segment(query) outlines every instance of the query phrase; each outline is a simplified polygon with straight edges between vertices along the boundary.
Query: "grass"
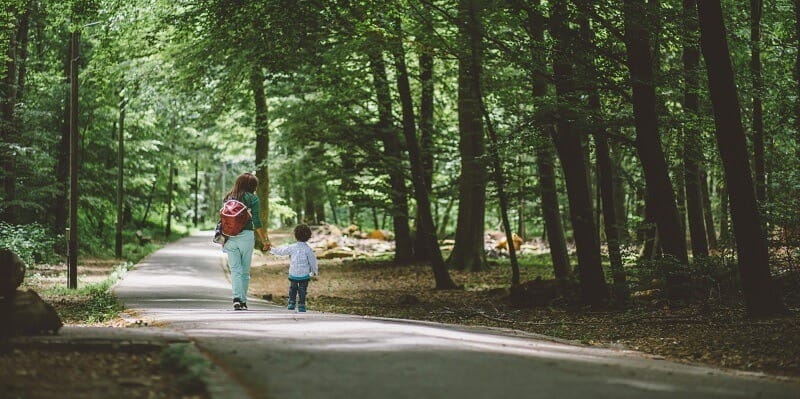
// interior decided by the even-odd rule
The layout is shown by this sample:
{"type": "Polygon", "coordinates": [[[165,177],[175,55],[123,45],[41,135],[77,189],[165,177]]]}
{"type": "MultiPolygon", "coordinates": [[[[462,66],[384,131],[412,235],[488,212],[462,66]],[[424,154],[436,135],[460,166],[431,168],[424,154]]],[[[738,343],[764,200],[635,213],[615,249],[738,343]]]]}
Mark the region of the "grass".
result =
{"type": "Polygon", "coordinates": [[[202,394],[206,392],[206,388],[204,378],[209,371],[211,365],[207,359],[195,351],[191,350],[190,344],[172,344],[164,349],[161,354],[161,367],[165,371],[176,375],[176,382],[181,392],[188,394],[202,394]]]}
{"type": "Polygon", "coordinates": [[[72,324],[102,324],[118,318],[123,308],[111,292],[111,287],[124,276],[126,272],[134,266],[131,262],[116,265],[113,270],[106,278],[99,282],[85,284],[74,290],[61,286],[55,286],[42,291],[42,295],[53,304],[65,323],[72,324]]]}

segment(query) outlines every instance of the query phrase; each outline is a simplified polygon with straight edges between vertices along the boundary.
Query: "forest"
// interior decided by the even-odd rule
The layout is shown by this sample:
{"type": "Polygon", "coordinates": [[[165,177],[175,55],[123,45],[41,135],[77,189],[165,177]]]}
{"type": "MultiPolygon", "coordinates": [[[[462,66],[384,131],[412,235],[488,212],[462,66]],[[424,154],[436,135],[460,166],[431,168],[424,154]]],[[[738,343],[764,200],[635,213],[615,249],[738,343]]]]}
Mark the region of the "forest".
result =
{"type": "MultiPolygon", "coordinates": [[[[672,305],[703,300],[713,291],[741,298],[750,316],[765,317],[785,314],[798,303],[800,269],[800,1],[627,0],[619,1],[339,0],[136,0],[4,0],[0,15],[0,136],[2,245],[15,251],[29,263],[56,262],[86,254],[123,257],[147,239],[184,233],[190,228],[213,228],[222,197],[239,173],[253,170],[259,179],[260,214],[269,228],[327,224],[393,232],[393,263],[429,265],[431,289],[458,289],[451,271],[480,272],[497,264],[484,242],[489,232],[504,232],[506,241],[541,242],[547,247],[554,284],[566,302],[595,309],[627,306],[637,294],[648,290],[672,305]]],[[[502,265],[512,268],[506,286],[523,297],[538,286],[522,279],[525,255],[516,245],[506,245],[502,265]]]]}

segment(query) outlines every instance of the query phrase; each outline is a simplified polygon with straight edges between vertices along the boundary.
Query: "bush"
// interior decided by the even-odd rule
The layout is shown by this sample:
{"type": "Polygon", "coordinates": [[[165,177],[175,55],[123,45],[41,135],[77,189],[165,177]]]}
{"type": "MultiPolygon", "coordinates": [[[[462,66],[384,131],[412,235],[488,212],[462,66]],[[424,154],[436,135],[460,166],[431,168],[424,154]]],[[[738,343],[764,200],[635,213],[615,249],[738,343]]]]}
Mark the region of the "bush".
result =
{"type": "Polygon", "coordinates": [[[53,251],[55,245],[58,239],[63,241],[64,237],[51,234],[48,229],[36,223],[23,225],[13,225],[5,223],[0,223],[0,247],[9,249],[19,255],[21,259],[29,265],[52,260],[56,256],[53,251]]]}

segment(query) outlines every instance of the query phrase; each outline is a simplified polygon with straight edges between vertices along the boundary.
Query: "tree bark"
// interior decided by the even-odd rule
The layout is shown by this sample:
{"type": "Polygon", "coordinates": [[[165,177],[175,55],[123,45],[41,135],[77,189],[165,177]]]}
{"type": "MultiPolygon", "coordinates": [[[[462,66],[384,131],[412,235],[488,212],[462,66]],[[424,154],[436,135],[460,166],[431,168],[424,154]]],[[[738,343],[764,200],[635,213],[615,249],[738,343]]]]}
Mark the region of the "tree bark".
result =
{"type": "Polygon", "coordinates": [[[725,173],[725,178],[729,194],[731,213],[737,247],[737,255],[745,301],[749,313],[754,316],[768,316],[783,313],[786,309],[770,274],[768,248],[761,221],[751,173],[749,169],[746,137],[742,123],[737,91],[728,47],[720,0],[705,0],[698,3],[701,38],[701,47],[706,62],[710,93],[715,119],[717,143],[725,173]]]}
{"type": "MultiPolygon", "coordinates": [[[[434,68],[434,56],[430,46],[423,46],[419,55],[419,73],[421,89],[419,122],[421,155],[424,168],[428,192],[431,192],[434,163],[434,144],[433,140],[434,130],[434,82],[433,78],[434,68]]],[[[417,219],[416,224],[416,232],[414,246],[414,258],[419,261],[430,261],[431,249],[427,247],[425,237],[427,233],[420,231],[421,227],[417,219]]],[[[424,17],[423,37],[429,41],[434,35],[433,28],[428,10],[429,6],[424,3],[423,8],[424,17]]],[[[416,213],[419,214],[419,208],[416,213]]]]}
{"type": "MultiPolygon", "coordinates": [[[[625,0],[623,7],[626,49],[632,88],[637,150],[643,167],[647,193],[647,201],[655,219],[660,243],[665,254],[672,257],[681,264],[689,264],[685,240],[681,233],[681,227],[672,184],[669,178],[668,168],[663,150],[659,132],[653,68],[650,52],[650,33],[645,24],[647,20],[644,1],[640,0],[625,0]]],[[[667,282],[668,286],[678,282],[667,282]]]]}
{"type": "Polygon", "coordinates": [[[762,10],[763,9],[762,0],[751,0],[751,18],[750,22],[751,34],[750,38],[751,56],[751,78],[753,87],[752,106],[752,118],[753,128],[752,137],[754,156],[755,187],[757,200],[763,203],[766,199],[766,175],[764,145],[763,111],[762,106],[763,85],[761,68],[760,29],[762,10]]]}
{"type": "Polygon", "coordinates": [[[696,39],[698,33],[697,14],[697,0],[683,0],[684,33],[687,37],[684,42],[683,48],[684,86],[684,99],[683,106],[687,120],[684,141],[684,157],[686,205],[688,218],[688,224],[691,242],[692,254],[694,258],[708,256],[708,242],[704,224],[700,177],[700,162],[703,153],[699,119],[699,100],[698,96],[699,88],[698,76],[699,70],[699,50],[696,39]]]}
{"type": "MultiPolygon", "coordinates": [[[[588,113],[595,116],[598,120],[590,124],[593,128],[595,147],[597,182],[598,196],[597,217],[596,222],[599,229],[601,210],[603,219],[613,280],[613,292],[616,303],[623,304],[627,302],[629,295],[620,247],[621,238],[619,228],[617,224],[613,184],[613,163],[611,159],[606,131],[600,119],[602,114],[600,95],[597,87],[587,86],[588,100],[588,113]]],[[[580,14],[580,34],[583,47],[589,49],[594,49],[593,40],[588,16],[580,14]]],[[[599,73],[591,56],[583,56],[583,63],[584,75],[592,81],[597,81],[599,73]]]]}
{"type": "MultiPolygon", "coordinates": [[[[403,263],[411,261],[413,257],[413,245],[410,232],[409,222],[408,195],[402,170],[402,155],[400,142],[393,125],[391,96],[384,60],[381,51],[374,51],[369,54],[373,78],[373,83],[376,92],[379,116],[378,129],[384,147],[385,161],[390,179],[391,191],[390,195],[391,201],[390,209],[392,216],[395,235],[395,261],[403,263]]],[[[403,103],[403,131],[410,129],[416,138],[413,117],[413,107],[411,113],[411,127],[407,126],[407,104],[403,103]]],[[[398,88],[401,84],[398,72],[398,88]]],[[[404,94],[410,96],[410,88],[404,94]]],[[[398,54],[394,54],[397,60],[398,54]]],[[[405,102],[406,98],[400,101],[405,102]]]]}
{"type": "Polygon", "coordinates": [[[594,223],[592,202],[584,153],[580,135],[574,129],[574,115],[572,110],[576,109],[578,94],[575,89],[572,61],[575,57],[575,33],[568,26],[566,2],[557,2],[552,5],[550,19],[550,32],[555,41],[553,68],[557,99],[557,133],[552,136],[564,171],[571,218],[578,259],[578,272],[581,299],[586,305],[599,306],[604,304],[608,296],[607,287],[602,270],[599,241],[594,223]]]}
{"type": "Polygon", "coordinates": [[[703,216],[705,223],[705,228],[707,240],[710,248],[717,248],[718,246],[716,232],[710,198],[710,194],[707,173],[701,169],[700,172],[700,186],[702,198],[703,216]]]}
{"type": "Polygon", "coordinates": [[[448,260],[449,265],[462,270],[477,271],[486,269],[484,246],[484,232],[487,172],[483,159],[485,151],[483,127],[480,105],[480,88],[482,53],[481,0],[460,0],[458,4],[459,59],[458,88],[459,150],[461,157],[461,175],[459,181],[459,205],[454,248],[448,260]]]}
{"type": "Polygon", "coordinates": [[[265,232],[268,228],[269,214],[269,197],[270,185],[268,169],[269,155],[269,130],[268,111],[264,83],[264,75],[261,67],[256,65],[252,69],[250,77],[250,84],[254,99],[254,107],[255,111],[254,128],[256,136],[255,160],[256,174],[258,181],[256,192],[259,199],[259,213],[265,232]]]}
{"type": "MultiPolygon", "coordinates": [[[[553,149],[550,138],[554,135],[552,128],[548,128],[549,134],[542,136],[542,142],[535,145],[536,157],[536,165],[539,182],[542,215],[555,276],[563,285],[571,274],[571,270],[558,201],[554,164],[553,149]]],[[[544,44],[545,19],[536,8],[530,8],[528,12],[528,30],[532,57],[536,60],[535,69],[531,71],[532,87],[532,94],[535,99],[541,99],[547,95],[547,82],[544,72],[546,68],[546,60],[544,56],[537,48],[544,44]]]]}

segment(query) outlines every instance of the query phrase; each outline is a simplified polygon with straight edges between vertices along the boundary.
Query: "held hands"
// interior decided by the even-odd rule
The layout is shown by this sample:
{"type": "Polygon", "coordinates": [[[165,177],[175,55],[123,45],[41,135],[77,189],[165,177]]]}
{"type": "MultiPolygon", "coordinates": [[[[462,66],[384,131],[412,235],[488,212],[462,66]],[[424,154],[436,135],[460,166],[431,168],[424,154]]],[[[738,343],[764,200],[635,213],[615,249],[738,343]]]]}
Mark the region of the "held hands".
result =
{"type": "Polygon", "coordinates": [[[263,241],[262,246],[262,250],[265,251],[265,252],[270,250],[271,249],[271,245],[270,241],[266,240],[268,241],[263,241]]]}

